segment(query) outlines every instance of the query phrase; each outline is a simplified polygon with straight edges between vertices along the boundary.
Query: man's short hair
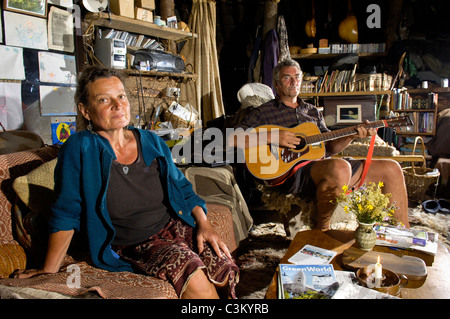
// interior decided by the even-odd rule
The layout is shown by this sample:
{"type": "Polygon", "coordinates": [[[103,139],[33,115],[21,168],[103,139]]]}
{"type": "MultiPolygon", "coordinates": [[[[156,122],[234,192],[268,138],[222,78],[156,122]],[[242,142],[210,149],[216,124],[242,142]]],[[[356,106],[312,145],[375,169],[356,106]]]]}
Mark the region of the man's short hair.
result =
{"type": "Polygon", "coordinates": [[[297,68],[301,73],[302,71],[302,70],[298,62],[292,59],[285,59],[280,62],[274,67],[272,76],[274,87],[280,80],[280,73],[283,68],[292,66],[297,68]]]}

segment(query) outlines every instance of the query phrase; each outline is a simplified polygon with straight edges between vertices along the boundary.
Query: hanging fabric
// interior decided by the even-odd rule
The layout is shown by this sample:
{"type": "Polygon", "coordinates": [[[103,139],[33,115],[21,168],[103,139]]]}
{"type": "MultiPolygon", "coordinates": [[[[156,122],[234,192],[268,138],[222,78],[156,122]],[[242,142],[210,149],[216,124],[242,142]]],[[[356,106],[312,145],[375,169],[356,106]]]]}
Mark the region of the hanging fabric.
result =
{"type": "Polygon", "coordinates": [[[277,29],[279,40],[279,53],[280,51],[278,62],[282,61],[286,59],[290,59],[291,56],[290,53],[288,41],[288,34],[284,18],[283,16],[279,16],[278,19],[277,25],[277,29]]]}
{"type": "Polygon", "coordinates": [[[209,0],[193,0],[191,14],[189,20],[189,25],[191,32],[197,34],[199,37],[190,39],[184,47],[181,53],[187,60],[187,65],[191,64],[193,73],[198,75],[198,79],[194,81],[188,81],[183,87],[188,93],[190,104],[195,98],[195,107],[204,123],[225,115],[225,111],[222,96],[216,41],[216,5],[215,1],[209,0]]]}

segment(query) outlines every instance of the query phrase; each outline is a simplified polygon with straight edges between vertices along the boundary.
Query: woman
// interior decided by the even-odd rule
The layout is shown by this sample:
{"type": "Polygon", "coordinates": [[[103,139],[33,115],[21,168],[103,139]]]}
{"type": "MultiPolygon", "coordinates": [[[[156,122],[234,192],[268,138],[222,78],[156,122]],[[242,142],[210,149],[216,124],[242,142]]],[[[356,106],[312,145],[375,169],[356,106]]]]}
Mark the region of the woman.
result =
{"type": "Polygon", "coordinates": [[[87,129],[72,135],[62,146],[55,171],[55,192],[57,200],[52,207],[52,216],[49,221],[50,233],[47,255],[42,270],[22,270],[15,275],[19,278],[26,278],[37,274],[57,272],[75,231],[83,231],[86,236],[92,261],[98,267],[111,271],[138,271],[171,282],[180,298],[218,298],[216,287],[229,284],[231,296],[235,297],[234,289],[238,279],[238,267],[233,263],[229,250],[213,229],[206,216],[205,202],[193,192],[191,185],[173,163],[169,148],[158,136],[148,131],[128,127],[130,120],[130,107],[122,80],[117,71],[93,66],[86,69],[79,78],[75,99],[78,109],[78,125],[84,121],[87,129]]]}

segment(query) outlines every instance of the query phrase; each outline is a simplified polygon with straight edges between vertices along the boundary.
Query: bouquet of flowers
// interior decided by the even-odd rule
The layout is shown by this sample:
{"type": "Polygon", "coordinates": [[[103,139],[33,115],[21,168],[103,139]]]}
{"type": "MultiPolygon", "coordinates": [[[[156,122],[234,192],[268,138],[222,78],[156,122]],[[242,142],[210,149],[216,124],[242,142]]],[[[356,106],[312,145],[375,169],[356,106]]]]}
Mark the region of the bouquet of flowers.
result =
{"type": "Polygon", "coordinates": [[[397,208],[394,203],[390,203],[391,193],[383,194],[382,190],[383,185],[382,181],[377,184],[371,182],[368,186],[365,184],[360,187],[350,189],[346,184],[342,187],[343,192],[337,196],[336,200],[337,204],[344,208],[345,212],[354,214],[359,222],[369,224],[377,222],[387,221],[391,220],[394,213],[397,208]]]}

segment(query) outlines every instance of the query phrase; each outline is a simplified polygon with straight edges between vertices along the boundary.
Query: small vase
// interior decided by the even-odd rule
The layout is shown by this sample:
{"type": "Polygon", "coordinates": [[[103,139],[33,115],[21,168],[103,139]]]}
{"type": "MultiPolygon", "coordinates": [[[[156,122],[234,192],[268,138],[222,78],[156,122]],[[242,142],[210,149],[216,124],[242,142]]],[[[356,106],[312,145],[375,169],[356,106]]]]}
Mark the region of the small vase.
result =
{"type": "Polygon", "coordinates": [[[375,246],[376,240],[376,233],[373,227],[375,223],[368,224],[364,223],[362,223],[358,221],[359,226],[358,227],[355,231],[355,241],[361,250],[368,251],[373,250],[371,249],[375,246]]]}

